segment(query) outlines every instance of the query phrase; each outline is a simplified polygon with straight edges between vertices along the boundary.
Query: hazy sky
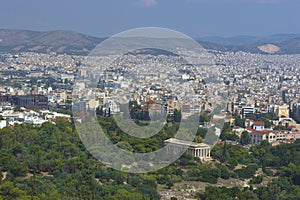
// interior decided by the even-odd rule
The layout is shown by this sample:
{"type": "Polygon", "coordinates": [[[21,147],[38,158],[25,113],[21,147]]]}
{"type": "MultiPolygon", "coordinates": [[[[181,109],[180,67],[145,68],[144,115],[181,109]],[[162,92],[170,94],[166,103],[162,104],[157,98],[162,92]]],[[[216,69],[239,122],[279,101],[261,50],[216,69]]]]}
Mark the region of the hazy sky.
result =
{"type": "Polygon", "coordinates": [[[2,0],[0,6],[0,28],[26,29],[35,30],[56,30],[60,29],[77,31],[86,34],[103,37],[111,35],[132,28],[150,26],[170,28],[184,33],[192,37],[207,36],[260,35],[258,36],[281,33],[300,33],[300,0],[48,0],[2,0]]]}

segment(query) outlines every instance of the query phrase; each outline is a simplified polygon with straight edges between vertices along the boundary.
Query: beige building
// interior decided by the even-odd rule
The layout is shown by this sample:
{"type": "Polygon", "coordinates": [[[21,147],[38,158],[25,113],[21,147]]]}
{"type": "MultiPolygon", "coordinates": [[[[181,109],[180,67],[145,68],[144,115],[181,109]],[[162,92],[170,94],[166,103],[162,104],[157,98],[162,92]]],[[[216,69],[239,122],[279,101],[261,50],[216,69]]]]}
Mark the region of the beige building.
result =
{"type": "Polygon", "coordinates": [[[90,99],[88,102],[88,108],[92,110],[93,110],[99,107],[99,101],[95,99],[90,99]]]}
{"type": "Polygon", "coordinates": [[[281,106],[278,106],[277,111],[276,109],[278,117],[284,117],[288,118],[289,116],[289,106],[285,105],[281,106]]]}
{"type": "Polygon", "coordinates": [[[187,147],[187,153],[199,158],[202,160],[209,160],[210,158],[211,146],[208,145],[203,143],[197,143],[180,140],[173,138],[169,138],[171,139],[165,140],[165,144],[169,145],[169,148],[171,148],[176,151],[176,149],[180,150],[181,149],[186,149],[187,147]]]}
{"type": "Polygon", "coordinates": [[[265,140],[269,142],[270,143],[274,143],[274,142],[286,140],[287,134],[286,132],[282,131],[266,130],[260,131],[252,130],[249,134],[249,135],[251,139],[251,143],[254,144],[259,144],[263,141],[265,140]]]}

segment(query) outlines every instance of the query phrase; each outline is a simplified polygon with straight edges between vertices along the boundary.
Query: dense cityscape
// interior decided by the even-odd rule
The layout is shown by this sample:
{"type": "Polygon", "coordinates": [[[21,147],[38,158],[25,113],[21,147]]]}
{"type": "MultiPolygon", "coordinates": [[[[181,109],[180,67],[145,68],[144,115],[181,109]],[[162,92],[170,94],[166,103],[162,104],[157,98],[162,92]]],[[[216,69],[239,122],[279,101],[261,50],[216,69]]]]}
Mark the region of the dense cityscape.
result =
{"type": "Polygon", "coordinates": [[[77,1],[55,0],[49,1],[27,0],[2,0],[0,8],[0,200],[300,200],[300,190],[300,1],[290,0],[142,0],[77,1]]]}
{"type": "MultiPolygon", "coordinates": [[[[260,184],[264,185],[275,184],[273,180],[288,169],[281,169],[271,161],[262,161],[261,154],[257,150],[265,148],[274,148],[284,145],[298,145],[297,141],[300,137],[300,117],[299,86],[300,82],[298,62],[300,58],[298,54],[290,55],[255,54],[244,52],[231,52],[211,51],[215,64],[198,70],[184,63],[177,55],[144,53],[131,54],[123,56],[122,61],[108,68],[92,71],[86,67],[86,56],[81,56],[53,53],[47,54],[32,52],[25,52],[16,54],[6,53],[1,54],[0,122],[1,134],[1,159],[4,159],[3,149],[8,148],[9,142],[5,141],[7,130],[26,129],[44,129],[49,122],[53,126],[61,126],[65,123],[70,124],[62,130],[71,129],[73,120],[80,120],[72,115],[72,106],[76,105],[73,95],[80,100],[80,110],[95,110],[101,123],[109,123],[113,116],[122,111],[121,104],[129,104],[130,117],[137,123],[147,123],[154,114],[159,115],[163,113],[167,115],[167,124],[176,124],[194,114],[201,116],[194,142],[189,146],[186,154],[168,168],[180,170],[184,175],[169,176],[166,180],[161,180],[160,175],[150,174],[156,181],[158,194],[149,194],[145,191],[127,198],[134,199],[189,199],[204,198],[205,193],[199,192],[209,191],[213,185],[226,187],[251,188],[235,195],[251,195],[248,197],[237,197],[241,199],[255,199],[255,195],[259,195],[255,189],[260,184]],[[86,88],[87,82],[75,81],[83,77],[91,81],[94,87],[92,99],[86,95],[90,90],[86,88]],[[214,113],[216,98],[225,97],[225,105],[218,113],[214,113]],[[189,83],[193,90],[191,98],[186,98],[189,94],[188,87],[183,87],[184,83],[189,83]],[[213,173],[207,177],[202,176],[201,167],[208,174],[213,173]],[[160,66],[170,65],[167,71],[160,66]],[[210,83],[212,77],[219,83],[210,83]],[[213,141],[209,134],[217,136],[213,141]],[[131,74],[138,71],[138,76],[131,74]],[[128,91],[134,95],[128,96],[128,91]],[[236,156],[237,151],[242,155],[236,156]],[[72,92],[75,87],[76,93],[72,92]]],[[[142,142],[145,149],[136,146],[130,138],[114,136],[111,131],[123,135],[118,128],[112,129],[107,133],[116,143],[133,152],[150,152],[168,143],[175,148],[188,145],[185,141],[175,139],[172,127],[166,128],[166,135],[158,139],[156,144],[148,149],[146,147],[148,142],[142,142]]],[[[2,167],[2,181],[16,177],[25,177],[25,181],[32,177],[55,177],[55,170],[40,163],[38,169],[29,164],[21,175],[6,167],[2,167]]],[[[101,179],[101,175],[96,175],[95,183],[103,186],[112,184],[101,179]]],[[[119,190],[110,194],[110,198],[119,198],[112,195],[122,195],[119,190]]],[[[103,57],[101,65],[107,65],[108,58],[103,57]]],[[[64,198],[58,189],[57,199],[64,198]]],[[[109,162],[101,167],[108,171],[109,162]]],[[[26,164],[16,156],[20,165],[26,164]]],[[[293,183],[297,185],[297,181],[292,179],[293,183]]],[[[83,197],[90,199],[93,195],[83,197]]],[[[198,55],[189,52],[193,57],[198,55]]],[[[88,60],[91,66],[94,61],[88,60]]],[[[134,164],[125,167],[133,167],[134,164]]],[[[274,149],[272,154],[278,150],[274,149]]]]}
{"type": "MultiPolygon", "coordinates": [[[[195,112],[212,112],[211,103],[206,97],[209,90],[222,94],[227,94],[227,105],[222,117],[232,124],[234,123],[233,116],[237,114],[245,121],[244,127],[235,126],[233,131],[239,134],[245,130],[252,132],[251,128],[256,121],[251,118],[253,114],[258,113],[264,114],[271,113],[277,116],[273,119],[269,119],[269,122],[264,122],[262,135],[269,134],[280,125],[286,129],[277,132],[293,133],[295,139],[300,137],[297,132],[300,113],[299,94],[299,74],[298,69],[299,55],[272,55],[254,54],[243,52],[214,52],[217,67],[220,73],[218,79],[222,80],[222,87],[212,84],[210,89],[205,82],[205,77],[210,75],[206,73],[197,74],[185,68],[178,72],[178,79],[191,83],[197,87],[196,95],[199,101],[191,104],[193,108],[185,109],[182,114],[186,116],[195,112]]],[[[57,109],[71,110],[72,100],[72,89],[77,70],[84,60],[84,56],[59,55],[54,53],[49,55],[31,52],[16,54],[1,54],[1,92],[2,116],[7,116],[11,126],[15,122],[19,122],[30,116],[20,112],[14,112],[13,107],[17,106],[35,110],[57,109]]],[[[174,114],[174,110],[180,110],[180,100],[171,91],[165,90],[155,81],[163,76],[167,76],[166,72],[159,72],[151,74],[147,72],[141,72],[147,74],[137,78],[144,80],[144,88],[136,88],[137,93],[129,100],[137,102],[139,106],[144,107],[149,103],[162,105],[168,114],[174,114]]],[[[132,80],[125,79],[126,75],[108,71],[102,74],[93,74],[94,78],[100,78],[96,98],[86,102],[86,109],[93,109],[100,108],[114,113],[118,111],[118,106],[113,104],[113,89],[118,87],[127,89],[135,87],[129,84],[132,80]]],[[[161,64],[173,62],[175,67],[177,59],[171,56],[160,55],[158,61],[154,62],[161,64]]],[[[139,60],[149,60],[149,55],[139,55],[139,60]]],[[[86,77],[92,75],[81,69],[80,73],[86,77]]],[[[43,121],[42,113],[35,112],[36,117],[43,121]]],[[[260,142],[250,140],[255,144],[260,142]]],[[[140,65],[137,60],[135,65],[140,65]]],[[[150,63],[142,63],[146,66],[150,63]]]]}

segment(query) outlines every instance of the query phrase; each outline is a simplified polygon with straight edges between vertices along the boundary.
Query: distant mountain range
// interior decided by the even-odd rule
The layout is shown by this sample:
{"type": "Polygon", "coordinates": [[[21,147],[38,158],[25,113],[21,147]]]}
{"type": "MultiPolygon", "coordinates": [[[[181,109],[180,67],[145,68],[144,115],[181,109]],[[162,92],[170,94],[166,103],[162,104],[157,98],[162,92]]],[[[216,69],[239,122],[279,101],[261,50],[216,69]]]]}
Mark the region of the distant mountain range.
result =
{"type": "Polygon", "coordinates": [[[86,54],[102,41],[105,39],[84,35],[76,32],[60,30],[56,31],[43,32],[23,30],[16,30],[0,29],[0,51],[9,52],[18,52],[31,51],[47,53],[52,52],[72,54],[86,54]]]}
{"type": "MultiPolygon", "coordinates": [[[[15,53],[27,51],[46,53],[53,52],[80,55],[86,55],[98,44],[105,39],[86,35],[77,32],[61,30],[55,31],[44,32],[24,30],[20,30],[0,29],[0,52],[8,52],[15,53]]],[[[224,37],[203,37],[195,39],[204,47],[209,50],[228,51],[243,51],[255,53],[293,54],[300,54],[300,34],[279,34],[263,37],[248,36],[224,37]]]]}
{"type": "MultiPolygon", "coordinates": [[[[263,37],[247,36],[223,37],[206,37],[198,38],[197,41],[201,44],[203,42],[207,42],[217,44],[223,47],[222,51],[237,51],[244,51],[254,53],[265,53],[288,54],[300,54],[300,34],[277,34],[263,37]]],[[[202,46],[205,47],[205,45],[202,46]]],[[[219,49],[214,49],[217,50],[219,49]]]]}
{"type": "Polygon", "coordinates": [[[205,37],[197,38],[202,41],[207,41],[220,44],[226,46],[236,46],[249,45],[257,43],[276,43],[281,42],[299,37],[300,37],[300,34],[274,34],[276,35],[264,36],[266,37],[248,36],[244,36],[224,37],[214,37],[216,36],[209,37],[205,37]]]}

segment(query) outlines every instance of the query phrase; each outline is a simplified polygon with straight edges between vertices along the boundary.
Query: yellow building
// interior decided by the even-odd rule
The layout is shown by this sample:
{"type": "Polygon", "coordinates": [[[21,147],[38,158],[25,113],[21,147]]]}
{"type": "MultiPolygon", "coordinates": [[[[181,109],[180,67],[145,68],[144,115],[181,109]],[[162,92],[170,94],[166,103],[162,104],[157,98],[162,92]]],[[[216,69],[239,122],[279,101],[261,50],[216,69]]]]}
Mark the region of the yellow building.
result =
{"type": "Polygon", "coordinates": [[[288,118],[289,116],[289,106],[285,105],[281,106],[278,106],[277,113],[278,117],[284,117],[288,118]]]}

